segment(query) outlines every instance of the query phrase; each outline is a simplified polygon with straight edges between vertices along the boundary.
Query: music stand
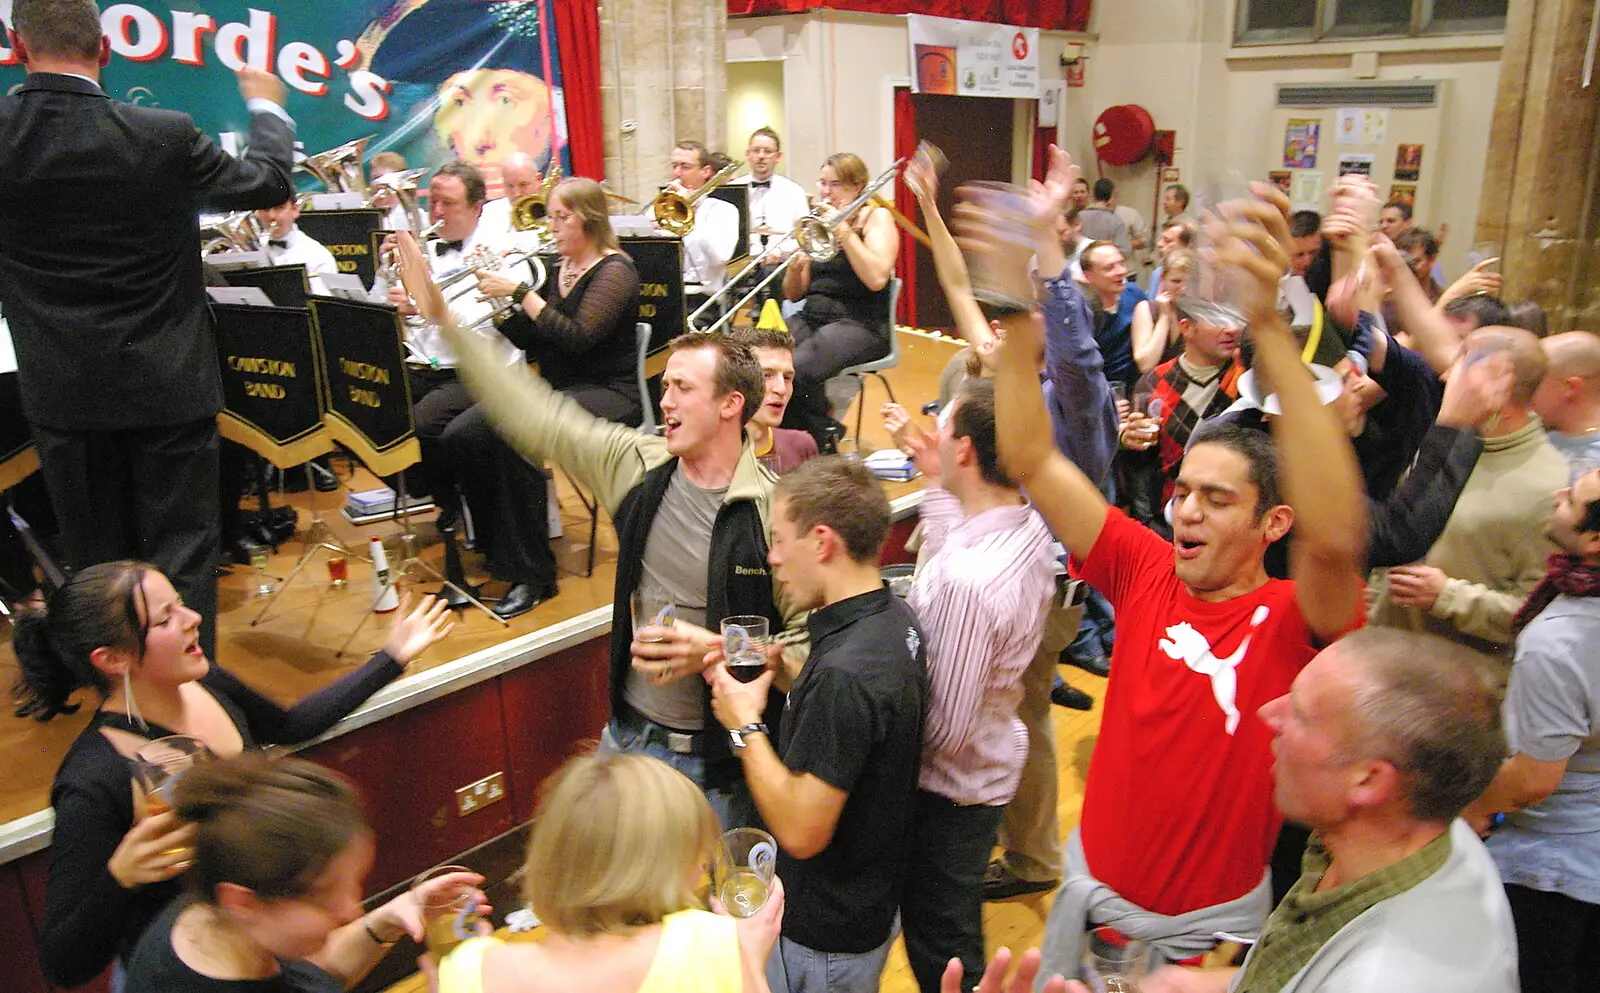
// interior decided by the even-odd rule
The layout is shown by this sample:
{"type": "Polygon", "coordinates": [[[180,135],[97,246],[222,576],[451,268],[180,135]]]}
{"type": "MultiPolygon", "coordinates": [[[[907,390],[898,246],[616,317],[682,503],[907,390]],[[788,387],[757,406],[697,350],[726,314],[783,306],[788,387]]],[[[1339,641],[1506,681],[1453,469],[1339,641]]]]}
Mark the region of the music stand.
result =
{"type": "MultiPolygon", "coordinates": [[[[464,577],[443,575],[418,557],[404,470],[420,460],[420,448],[415,435],[410,390],[406,375],[404,329],[393,306],[317,297],[309,301],[314,325],[326,360],[326,424],[331,437],[349,447],[376,475],[397,477],[396,503],[391,517],[401,528],[401,559],[391,573],[390,585],[375,596],[374,603],[405,574],[415,569],[441,582],[443,587],[505,627],[510,625],[466,589],[464,577]]],[[[337,652],[340,657],[367,621],[365,615],[337,652]]],[[[445,541],[453,542],[454,534],[446,534],[445,541]]]]}
{"type": "MultiPolygon", "coordinates": [[[[325,425],[324,363],[308,309],[288,307],[259,307],[219,304],[213,306],[225,399],[218,421],[221,435],[253,451],[283,471],[331,451],[334,446],[325,425]]],[[[320,550],[364,560],[363,556],[346,547],[326,526],[307,464],[311,524],[304,539],[308,546],[288,576],[281,579],[251,623],[253,627],[261,623],[287,588],[320,550]]]]}

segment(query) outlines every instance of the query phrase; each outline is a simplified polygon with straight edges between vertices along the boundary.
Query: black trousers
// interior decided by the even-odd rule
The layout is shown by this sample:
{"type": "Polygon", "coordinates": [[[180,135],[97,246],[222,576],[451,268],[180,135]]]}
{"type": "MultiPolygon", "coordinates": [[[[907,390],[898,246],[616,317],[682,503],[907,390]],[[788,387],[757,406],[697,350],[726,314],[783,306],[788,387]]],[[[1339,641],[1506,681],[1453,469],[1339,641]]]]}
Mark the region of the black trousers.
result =
{"type": "Polygon", "coordinates": [[[901,911],[907,957],[922,993],[938,993],[944,969],[952,956],[962,959],[964,988],[974,988],[983,977],[986,966],[982,926],[982,882],[1005,810],[1004,806],[961,806],[936,793],[918,790],[911,853],[901,911]]]}
{"type": "Polygon", "coordinates": [[[450,473],[450,459],[443,446],[443,435],[449,425],[476,402],[453,369],[436,370],[417,366],[407,366],[407,374],[411,391],[414,426],[422,461],[407,474],[407,490],[410,495],[430,495],[441,505],[454,504],[456,481],[450,473]]]}
{"type": "Polygon", "coordinates": [[[165,573],[185,602],[202,616],[200,641],[208,657],[215,658],[217,588],[216,575],[220,535],[218,492],[219,435],[214,418],[171,426],[99,431],[64,431],[33,424],[32,431],[57,519],[67,564],[75,570],[103,562],[129,558],[149,561],[165,573]]]}
{"type": "Polygon", "coordinates": [[[835,320],[815,328],[810,326],[806,313],[802,312],[785,320],[795,342],[794,356],[795,374],[792,397],[781,426],[808,431],[822,447],[828,443],[827,432],[836,423],[830,415],[825,383],[844,369],[889,354],[890,343],[885,334],[886,322],[875,328],[861,321],[849,318],[835,320]]]}
{"type": "MultiPolygon", "coordinates": [[[[490,575],[501,582],[552,585],[556,582],[556,565],[548,534],[548,492],[542,470],[522,457],[496,433],[482,405],[473,406],[449,422],[441,435],[448,475],[460,488],[472,518],[479,550],[485,554],[490,575]]],[[[596,384],[582,384],[561,391],[597,417],[637,426],[641,417],[640,404],[627,394],[596,384]]]]}
{"type": "Polygon", "coordinates": [[[1512,910],[1518,945],[1518,961],[1522,993],[1592,993],[1600,988],[1600,905],[1585,903],[1560,894],[1544,892],[1508,883],[1505,890],[1512,910]]]}

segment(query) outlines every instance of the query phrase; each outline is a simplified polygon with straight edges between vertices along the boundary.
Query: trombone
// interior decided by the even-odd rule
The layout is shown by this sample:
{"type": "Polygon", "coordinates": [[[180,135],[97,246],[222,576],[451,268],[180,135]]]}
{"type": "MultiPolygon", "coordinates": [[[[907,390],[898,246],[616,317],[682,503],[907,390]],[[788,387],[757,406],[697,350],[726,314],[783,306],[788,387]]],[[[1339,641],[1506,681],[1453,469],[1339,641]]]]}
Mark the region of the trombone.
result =
{"type": "MultiPolygon", "coordinates": [[[[717,331],[775,280],[782,277],[800,252],[814,262],[825,262],[834,258],[839,252],[836,230],[855,215],[867,203],[875,200],[877,192],[894,180],[907,160],[902,157],[873,179],[856,199],[826,218],[813,215],[801,218],[781,244],[793,241],[799,250],[788,257],[704,331],[708,333],[717,331]]],[[[714,306],[732,286],[731,281],[688,316],[687,323],[693,329],[703,314],[714,306]]]]}
{"type": "Polygon", "coordinates": [[[695,204],[706,195],[731,180],[747,163],[735,161],[717,172],[702,186],[691,193],[686,194],[670,187],[661,191],[647,206],[647,212],[651,215],[656,226],[674,236],[681,237],[693,230],[695,219],[695,204]]]}

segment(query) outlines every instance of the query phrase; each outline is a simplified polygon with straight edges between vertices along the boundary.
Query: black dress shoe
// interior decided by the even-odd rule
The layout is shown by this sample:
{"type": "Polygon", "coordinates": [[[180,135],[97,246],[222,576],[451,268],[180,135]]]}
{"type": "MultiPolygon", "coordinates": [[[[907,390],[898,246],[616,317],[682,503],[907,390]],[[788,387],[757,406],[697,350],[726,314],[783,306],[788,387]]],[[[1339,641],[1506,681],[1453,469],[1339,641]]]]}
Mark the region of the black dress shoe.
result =
{"type": "Polygon", "coordinates": [[[530,583],[519,583],[511,586],[507,591],[491,609],[498,617],[508,620],[527,612],[546,600],[553,598],[557,593],[557,587],[553,582],[547,586],[540,586],[530,583]]]}
{"type": "Polygon", "coordinates": [[[441,509],[435,521],[435,529],[441,533],[454,531],[459,523],[459,514],[454,506],[447,506],[441,509]]]}
{"type": "Polygon", "coordinates": [[[309,464],[312,476],[314,488],[319,492],[332,492],[339,488],[339,478],[330,468],[314,461],[309,464]]]}
{"type": "Polygon", "coordinates": [[[1083,691],[1064,683],[1052,688],[1050,696],[1053,704],[1076,710],[1087,711],[1093,709],[1093,698],[1083,691]]]}
{"type": "Polygon", "coordinates": [[[1060,663],[1073,665],[1101,678],[1109,677],[1110,662],[1100,645],[1098,638],[1084,638],[1082,647],[1076,641],[1062,652],[1059,658],[1060,663]]]}
{"type": "Polygon", "coordinates": [[[1001,860],[997,859],[988,864],[981,886],[982,897],[984,901],[995,901],[1008,899],[1018,896],[1051,891],[1059,887],[1061,880],[1033,881],[1023,879],[1007,869],[1001,860]]]}

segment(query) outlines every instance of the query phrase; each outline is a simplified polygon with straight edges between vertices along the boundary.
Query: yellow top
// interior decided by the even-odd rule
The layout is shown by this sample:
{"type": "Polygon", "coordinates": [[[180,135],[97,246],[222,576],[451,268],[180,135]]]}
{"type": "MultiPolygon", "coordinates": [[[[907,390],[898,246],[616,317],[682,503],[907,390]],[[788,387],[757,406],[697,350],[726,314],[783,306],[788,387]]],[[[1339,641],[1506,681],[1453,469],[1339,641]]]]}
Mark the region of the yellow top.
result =
{"type": "MultiPolygon", "coordinates": [[[[657,950],[649,971],[636,993],[740,993],[742,986],[742,970],[735,919],[699,910],[685,910],[668,915],[664,920],[657,950]]],[[[483,993],[482,962],[484,954],[502,940],[493,936],[474,938],[462,943],[442,960],[439,969],[439,993],[483,993]]]]}

